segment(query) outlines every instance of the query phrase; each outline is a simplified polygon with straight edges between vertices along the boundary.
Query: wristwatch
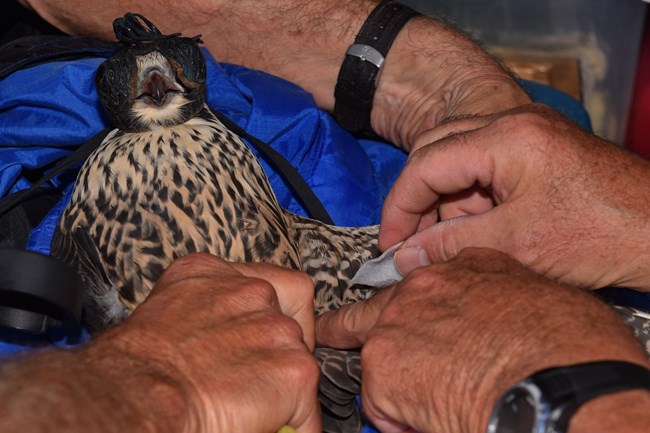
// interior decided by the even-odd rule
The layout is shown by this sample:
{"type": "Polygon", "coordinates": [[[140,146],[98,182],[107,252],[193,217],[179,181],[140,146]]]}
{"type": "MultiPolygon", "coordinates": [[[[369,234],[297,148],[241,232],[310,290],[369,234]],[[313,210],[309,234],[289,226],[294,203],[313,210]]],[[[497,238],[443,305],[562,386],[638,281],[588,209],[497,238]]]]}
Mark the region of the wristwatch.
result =
{"type": "Polygon", "coordinates": [[[509,389],[497,403],[490,417],[487,433],[565,433],[571,417],[581,405],[592,399],[602,395],[632,389],[643,389],[650,390],[650,370],[639,365],[621,361],[600,361],[569,366],[546,369],[536,373],[509,389]]]}

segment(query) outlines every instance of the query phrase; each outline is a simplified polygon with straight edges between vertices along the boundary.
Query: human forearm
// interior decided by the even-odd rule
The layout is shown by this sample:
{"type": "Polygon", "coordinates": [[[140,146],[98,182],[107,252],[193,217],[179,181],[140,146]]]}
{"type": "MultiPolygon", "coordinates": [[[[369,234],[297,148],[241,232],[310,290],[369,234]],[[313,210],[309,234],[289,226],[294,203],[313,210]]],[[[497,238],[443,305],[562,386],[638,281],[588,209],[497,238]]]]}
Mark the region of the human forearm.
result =
{"type": "Polygon", "coordinates": [[[644,433],[650,431],[650,416],[648,410],[650,406],[650,392],[646,391],[636,390],[607,395],[586,403],[573,417],[569,426],[568,433],[592,433],[596,432],[619,433],[644,433]]]}
{"type": "Polygon", "coordinates": [[[27,431],[36,433],[45,431],[116,433],[131,431],[154,432],[170,432],[181,431],[183,402],[166,382],[169,378],[148,376],[137,360],[129,360],[114,351],[101,355],[103,342],[93,347],[75,351],[55,350],[15,360],[4,360],[0,372],[0,398],[1,404],[0,431],[27,431]]]}
{"type": "MultiPolygon", "coordinates": [[[[584,317],[579,321],[585,324],[592,322],[591,330],[576,333],[568,323],[556,322],[557,326],[548,328],[534,334],[547,335],[542,341],[537,340],[538,346],[527,352],[517,350],[504,356],[500,361],[507,364],[506,368],[496,367],[492,371],[502,370],[495,376],[487,375],[484,382],[479,388],[485,390],[478,395],[489,396],[485,400],[475,399],[478,405],[467,415],[472,427],[471,431],[478,433],[484,432],[488,417],[498,397],[502,396],[507,388],[535,373],[548,368],[609,360],[626,361],[650,369],[647,357],[630,333],[611,312],[608,307],[593,299],[584,298],[586,305],[573,309],[573,313],[584,317]],[[561,333],[574,336],[566,340],[556,336],[561,333]],[[472,413],[477,415],[472,422],[472,413]]],[[[590,433],[597,432],[620,433],[636,433],[647,432],[650,425],[650,414],[647,410],[650,399],[650,391],[639,389],[635,390],[607,394],[585,403],[571,418],[568,433],[590,433]]],[[[521,332],[513,330],[511,338],[518,340],[525,338],[527,331],[521,332]]],[[[495,366],[505,365],[495,361],[495,366]]],[[[573,301],[581,302],[578,296],[573,301]]],[[[536,340],[531,334],[530,340],[536,340]]],[[[461,403],[456,402],[460,408],[461,403]]]]}
{"type": "Polygon", "coordinates": [[[439,20],[422,16],[409,22],[397,37],[387,56],[375,95],[372,116],[372,128],[380,135],[408,150],[416,143],[421,134],[447,120],[460,117],[493,113],[529,103],[530,99],[504,68],[475,42],[457,30],[439,20]]]}

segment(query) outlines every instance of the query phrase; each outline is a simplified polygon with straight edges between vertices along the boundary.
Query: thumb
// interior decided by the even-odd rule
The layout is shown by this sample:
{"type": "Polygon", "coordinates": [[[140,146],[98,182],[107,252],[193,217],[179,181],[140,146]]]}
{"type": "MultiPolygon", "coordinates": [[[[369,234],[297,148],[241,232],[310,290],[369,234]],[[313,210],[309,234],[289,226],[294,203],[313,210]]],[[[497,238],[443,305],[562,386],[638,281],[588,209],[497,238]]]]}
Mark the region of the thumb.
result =
{"type": "Polygon", "coordinates": [[[368,332],[373,328],[386,304],[390,301],[394,290],[394,286],[382,290],[366,300],[346,305],[336,310],[323,313],[317,317],[315,322],[316,344],[320,346],[341,349],[353,349],[362,346],[365,342],[368,332]]]}
{"type": "Polygon", "coordinates": [[[400,273],[404,275],[417,268],[426,266],[432,263],[444,262],[454,257],[465,248],[473,247],[497,249],[505,253],[508,235],[504,229],[507,227],[499,216],[502,210],[498,207],[488,212],[477,215],[463,215],[434,224],[408,238],[396,252],[394,257],[395,265],[400,273]]]}

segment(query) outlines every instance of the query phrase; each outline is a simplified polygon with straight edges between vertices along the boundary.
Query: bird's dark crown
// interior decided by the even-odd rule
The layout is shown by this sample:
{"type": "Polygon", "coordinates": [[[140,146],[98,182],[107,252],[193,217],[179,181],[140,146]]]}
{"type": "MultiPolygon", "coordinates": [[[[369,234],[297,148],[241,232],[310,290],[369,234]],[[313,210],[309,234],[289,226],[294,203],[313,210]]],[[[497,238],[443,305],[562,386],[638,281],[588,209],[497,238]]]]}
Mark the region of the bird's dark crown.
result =
{"type": "Polygon", "coordinates": [[[206,82],[206,67],[204,58],[198,45],[201,41],[199,35],[192,38],[183,37],[178,33],[164,35],[150,21],[138,14],[127,13],[124,17],[116,19],[113,24],[116,37],[126,46],[102,63],[98,69],[95,79],[102,105],[117,128],[130,132],[137,132],[181,124],[194,117],[200,112],[205,102],[206,82]]]}

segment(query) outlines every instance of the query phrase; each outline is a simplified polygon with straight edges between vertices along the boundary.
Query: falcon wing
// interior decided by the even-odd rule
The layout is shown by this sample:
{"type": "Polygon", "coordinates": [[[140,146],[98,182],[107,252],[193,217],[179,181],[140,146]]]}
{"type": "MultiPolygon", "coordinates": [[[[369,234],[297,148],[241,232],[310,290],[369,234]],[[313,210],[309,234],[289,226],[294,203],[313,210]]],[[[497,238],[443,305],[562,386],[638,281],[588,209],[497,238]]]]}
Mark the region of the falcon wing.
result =
{"type": "Polygon", "coordinates": [[[85,288],[84,305],[85,322],[91,332],[105,328],[112,323],[106,323],[106,317],[119,317],[115,324],[124,319],[129,313],[117,298],[110,278],[107,274],[101,261],[99,251],[94,240],[84,228],[80,227],[75,228],[71,233],[62,233],[58,227],[54,233],[51,244],[51,256],[67,264],[77,271],[82,279],[85,288]],[[101,308],[98,299],[105,299],[111,296],[115,297],[114,302],[101,302],[101,308]],[[106,315],[106,305],[111,305],[114,310],[110,315],[106,315]]]}

